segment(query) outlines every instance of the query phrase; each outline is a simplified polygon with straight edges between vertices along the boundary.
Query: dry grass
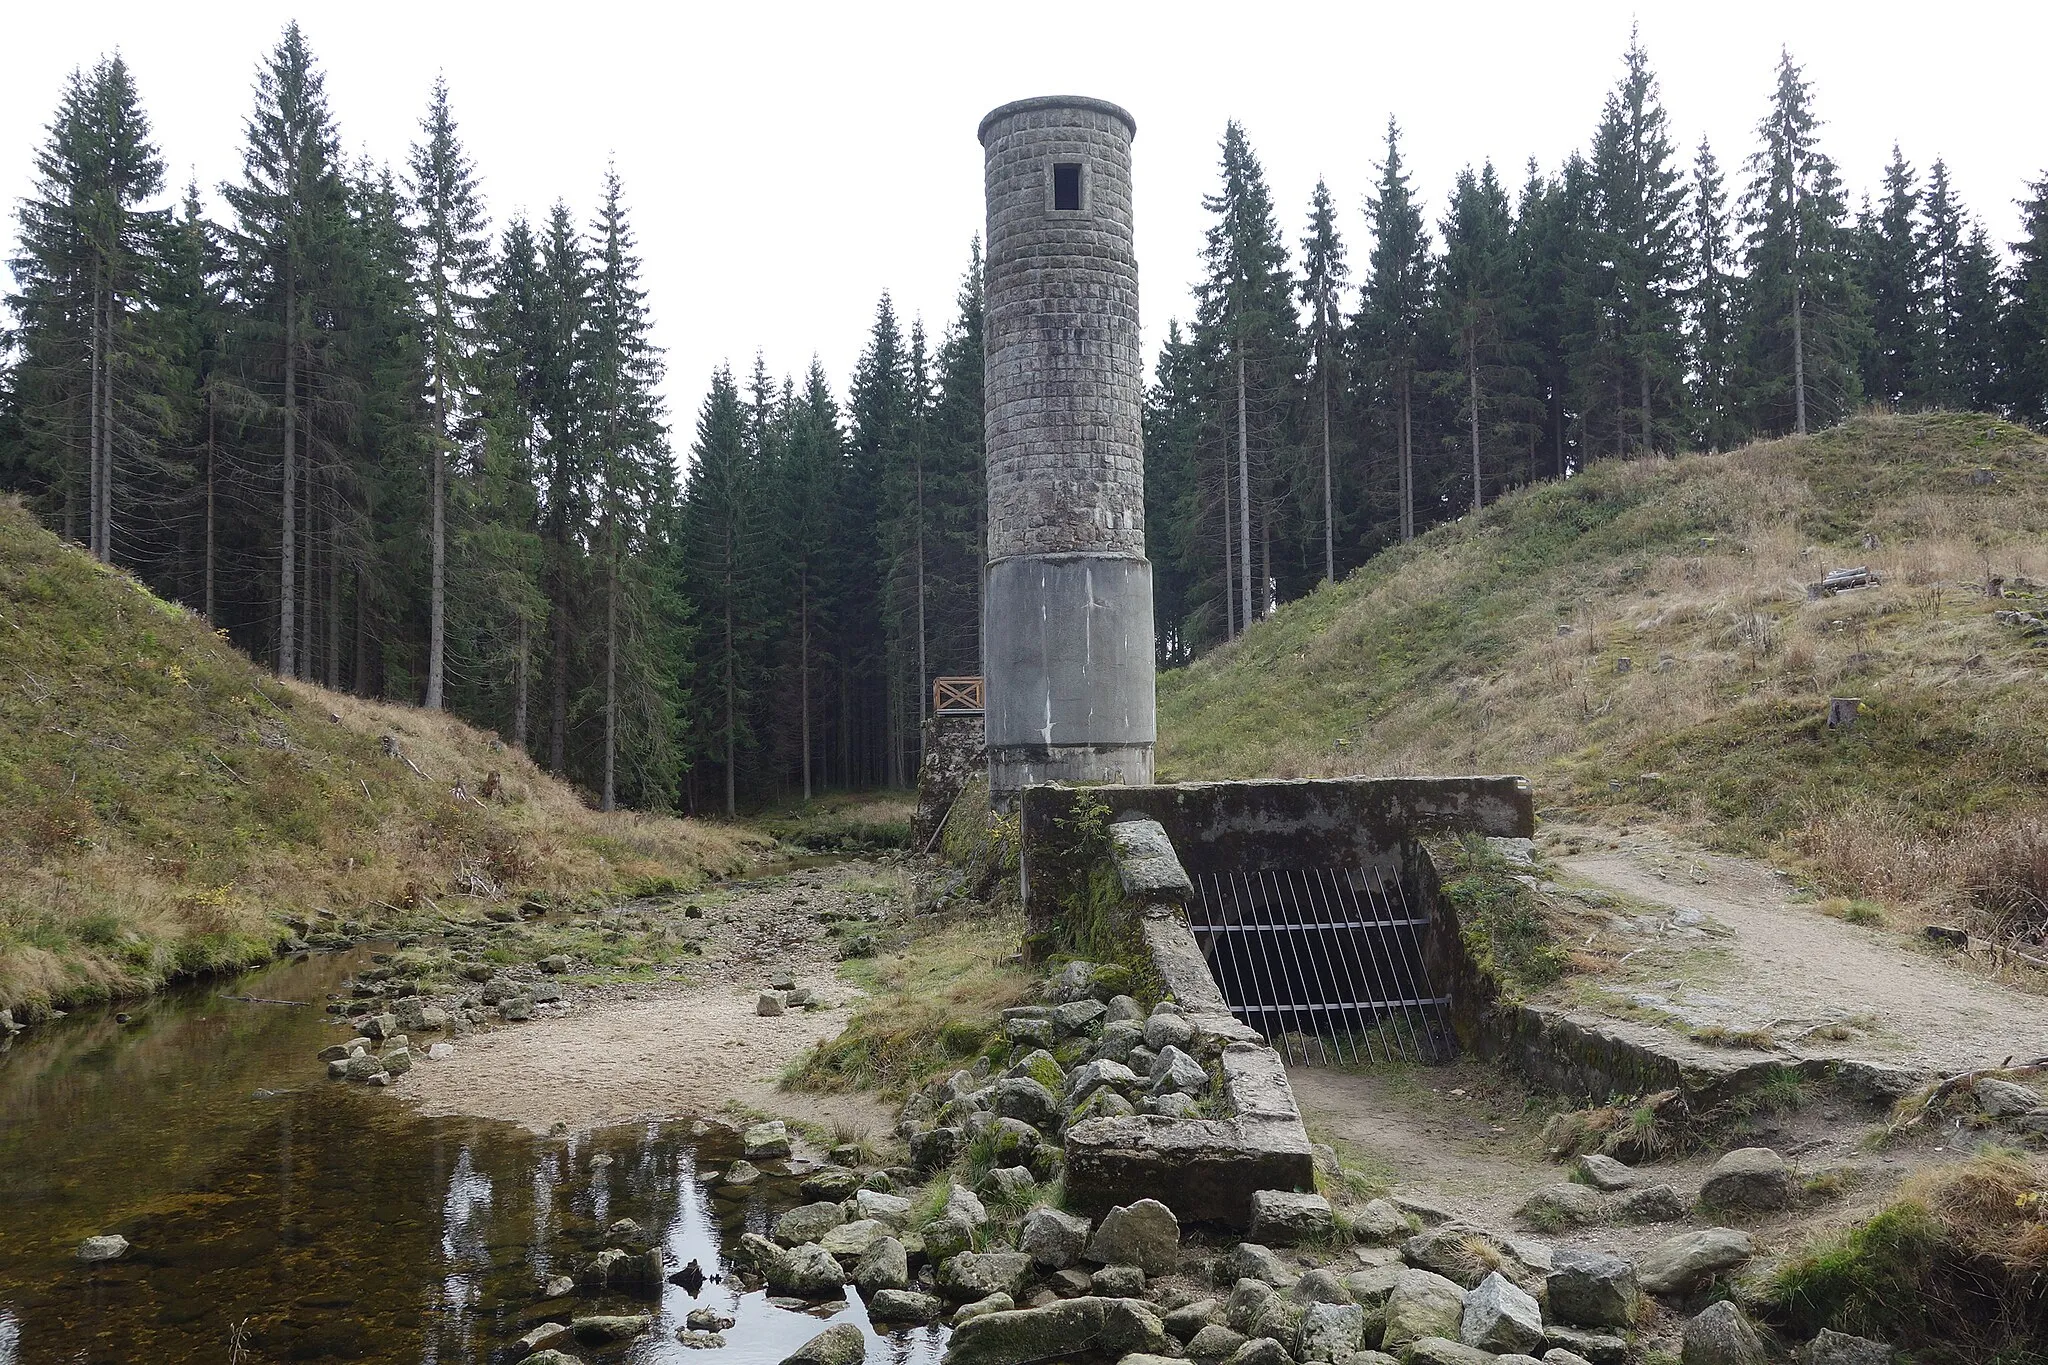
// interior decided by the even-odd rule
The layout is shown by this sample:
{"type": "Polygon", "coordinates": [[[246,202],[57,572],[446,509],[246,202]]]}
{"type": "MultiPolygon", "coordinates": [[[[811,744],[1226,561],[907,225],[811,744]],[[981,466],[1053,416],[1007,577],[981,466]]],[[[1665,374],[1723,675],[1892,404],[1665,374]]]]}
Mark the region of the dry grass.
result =
{"type": "Polygon", "coordinates": [[[233,968],[271,955],[294,916],[335,928],[345,922],[416,922],[480,914],[490,902],[537,893],[624,889],[649,878],[691,884],[713,871],[739,870],[760,841],[740,832],[659,817],[598,815],[516,750],[445,715],[379,704],[269,678],[187,612],[55,541],[16,506],[0,504],[0,1006],[41,1007],[146,991],[177,975],[233,968]]]}
{"type": "Polygon", "coordinates": [[[2048,880],[2048,710],[2037,704],[2046,653],[1994,613],[2048,605],[2048,497],[2048,442],[2020,428],[1975,415],[1867,416],[1829,432],[1716,455],[1597,464],[1577,479],[1527,490],[1375,559],[1346,580],[1289,606],[1235,643],[1161,678],[1160,770],[1171,778],[1515,771],[1537,780],[1539,806],[1616,822],[1653,817],[1722,847],[1771,856],[1811,874],[1830,891],[1904,906],[1899,924],[1975,908],[1985,929],[2041,930],[2048,880]],[[1814,600],[1806,589],[1829,569],[1861,563],[1879,572],[1883,585],[1814,600]],[[1829,731],[1823,720],[1829,696],[1860,696],[1866,709],[1852,731],[1829,731]],[[1983,584],[1996,573],[2016,600],[1989,600],[1983,584]]]}

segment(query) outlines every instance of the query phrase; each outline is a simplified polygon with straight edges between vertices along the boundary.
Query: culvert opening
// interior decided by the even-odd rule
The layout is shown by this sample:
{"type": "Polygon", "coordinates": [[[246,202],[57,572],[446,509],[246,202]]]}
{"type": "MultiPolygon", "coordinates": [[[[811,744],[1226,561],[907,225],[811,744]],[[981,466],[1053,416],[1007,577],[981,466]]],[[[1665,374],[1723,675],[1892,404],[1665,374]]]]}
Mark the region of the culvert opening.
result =
{"type": "Polygon", "coordinates": [[[1377,867],[1310,867],[1293,869],[1200,873],[1192,877],[1196,895],[1189,907],[1189,924],[1233,1016],[1257,1031],[1292,1062],[1348,1065],[1394,1059],[1431,1063],[1449,1060],[1457,1045],[1445,1013],[1450,999],[1433,982],[1426,951],[1431,922],[1425,898],[1410,894],[1397,872],[1377,867]]]}

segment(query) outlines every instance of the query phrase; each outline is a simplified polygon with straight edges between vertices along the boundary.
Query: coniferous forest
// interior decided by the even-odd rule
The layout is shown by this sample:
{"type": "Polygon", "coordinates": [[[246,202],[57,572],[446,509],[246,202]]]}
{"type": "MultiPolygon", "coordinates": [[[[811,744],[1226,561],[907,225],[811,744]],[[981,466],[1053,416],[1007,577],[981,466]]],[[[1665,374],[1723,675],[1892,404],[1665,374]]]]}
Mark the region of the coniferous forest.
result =
{"type": "MultiPolygon", "coordinates": [[[[450,711],[497,731],[603,804],[719,812],[827,790],[905,784],[914,774],[932,677],[977,672],[982,521],[982,343],[979,247],[964,242],[958,308],[935,337],[882,300],[843,395],[816,363],[801,377],[720,369],[693,420],[666,413],[626,186],[599,169],[596,212],[492,224],[446,88],[436,86],[400,165],[346,160],[317,59],[294,24],[258,65],[237,178],[216,188],[226,212],[209,218],[199,185],[169,186],[144,99],[118,55],[73,73],[60,93],[18,221],[0,379],[0,480],[61,534],[194,610],[280,674],[450,711]]],[[[1941,160],[1917,169],[1897,151],[1853,204],[1801,67],[1783,57],[1747,148],[1677,146],[1648,56],[1632,39],[1585,149],[1554,168],[1467,167],[1442,205],[1425,203],[1405,162],[1398,123],[1357,155],[1377,172],[1363,205],[1340,205],[1321,183],[1296,216],[1282,213],[1243,127],[1226,126],[1192,316],[1168,324],[1146,410],[1147,516],[1162,664],[1179,664],[1379,551],[1539,479],[1567,478],[1593,460],[1703,450],[1823,427],[1864,406],[1968,408],[2048,422],[2048,174],[2024,188],[2022,241],[1998,244],[1957,197],[1941,160]]]]}

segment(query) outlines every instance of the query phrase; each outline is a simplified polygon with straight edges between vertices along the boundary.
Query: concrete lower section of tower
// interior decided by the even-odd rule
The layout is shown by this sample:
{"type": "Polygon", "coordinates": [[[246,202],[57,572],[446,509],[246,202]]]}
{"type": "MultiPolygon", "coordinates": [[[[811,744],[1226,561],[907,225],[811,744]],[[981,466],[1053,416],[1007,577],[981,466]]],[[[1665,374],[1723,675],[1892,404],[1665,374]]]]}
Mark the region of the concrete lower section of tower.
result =
{"type": "Polygon", "coordinates": [[[1151,572],[1147,559],[1124,554],[1080,553],[1016,556],[991,562],[985,576],[983,646],[987,679],[987,740],[991,791],[999,803],[1026,784],[1047,781],[1147,783],[1152,779],[1156,726],[1151,572]]]}

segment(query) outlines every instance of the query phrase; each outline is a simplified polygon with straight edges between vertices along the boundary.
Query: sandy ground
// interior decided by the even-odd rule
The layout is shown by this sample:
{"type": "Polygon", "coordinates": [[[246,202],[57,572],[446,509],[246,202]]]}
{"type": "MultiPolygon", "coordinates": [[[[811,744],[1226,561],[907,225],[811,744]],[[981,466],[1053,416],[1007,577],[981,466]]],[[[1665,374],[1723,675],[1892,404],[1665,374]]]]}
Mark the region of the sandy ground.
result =
{"type": "Polygon", "coordinates": [[[689,979],[647,985],[571,988],[566,1011],[549,1010],[533,1023],[493,1028],[458,1043],[454,1059],[419,1065],[392,1088],[426,1113],[474,1115],[516,1122],[542,1133],[560,1124],[579,1130],[641,1118],[759,1113],[884,1134],[892,1114],[870,1095],[815,1095],[778,1089],[778,1078],[807,1048],[840,1032],[859,993],[838,978],[836,944],[815,917],[818,912],[871,910],[881,902],[873,888],[875,866],[849,863],[735,886],[689,979]],[[785,972],[814,993],[823,1007],[764,1018],[754,1012],[758,993],[785,972]]]}
{"type": "Polygon", "coordinates": [[[1690,911],[1731,932],[1696,941],[1707,951],[1689,952],[1669,936],[1615,983],[1662,1000],[1689,1018],[1751,1028],[1768,1025],[1779,1044],[1801,1055],[1858,1057],[1944,1073],[1999,1063],[2011,1055],[2027,1061],[2048,1055],[2048,1000],[2004,986],[1884,928],[1854,926],[1788,900],[1789,883],[1772,869],[1738,858],[1702,853],[1656,835],[1618,839],[1616,849],[1561,858],[1556,865],[1568,876],[1680,914],[1690,911]],[[1833,1021],[1847,1021],[1850,1037],[1833,1039],[1817,1030],[1833,1021]]]}

